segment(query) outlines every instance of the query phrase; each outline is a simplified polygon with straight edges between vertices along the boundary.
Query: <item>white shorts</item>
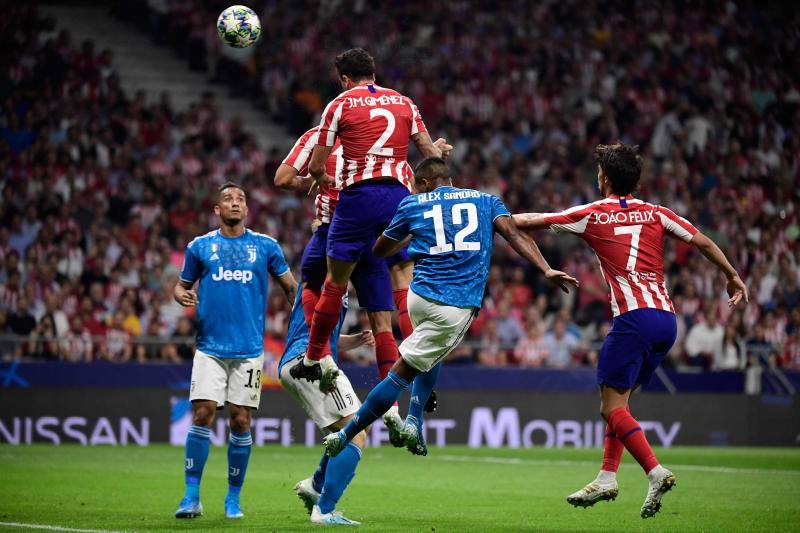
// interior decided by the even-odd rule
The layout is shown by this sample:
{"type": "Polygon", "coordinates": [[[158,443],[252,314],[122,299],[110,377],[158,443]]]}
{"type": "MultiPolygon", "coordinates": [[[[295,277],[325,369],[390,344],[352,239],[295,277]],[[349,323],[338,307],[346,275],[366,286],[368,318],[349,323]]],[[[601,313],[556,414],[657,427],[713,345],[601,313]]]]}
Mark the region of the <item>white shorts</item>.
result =
{"type": "Polygon", "coordinates": [[[420,372],[427,372],[448,355],[462,340],[469,328],[476,313],[476,308],[463,308],[444,305],[428,300],[409,290],[407,299],[409,317],[414,328],[412,334],[403,341],[399,348],[400,353],[404,361],[420,372]]]}
{"type": "Polygon", "coordinates": [[[340,371],[335,388],[328,395],[320,390],[317,382],[313,382],[303,379],[295,380],[290,374],[290,369],[297,364],[302,364],[302,355],[295,359],[284,364],[281,369],[279,378],[282,385],[301,406],[319,428],[323,429],[342,419],[355,413],[361,404],[349,380],[344,373],[340,371]]]}
{"type": "Polygon", "coordinates": [[[196,350],[193,362],[190,393],[190,400],[214,400],[217,404],[218,408],[222,408],[226,402],[236,405],[250,407],[255,409],[259,407],[261,392],[261,378],[263,370],[264,358],[263,354],[255,358],[241,359],[222,359],[196,350]]]}

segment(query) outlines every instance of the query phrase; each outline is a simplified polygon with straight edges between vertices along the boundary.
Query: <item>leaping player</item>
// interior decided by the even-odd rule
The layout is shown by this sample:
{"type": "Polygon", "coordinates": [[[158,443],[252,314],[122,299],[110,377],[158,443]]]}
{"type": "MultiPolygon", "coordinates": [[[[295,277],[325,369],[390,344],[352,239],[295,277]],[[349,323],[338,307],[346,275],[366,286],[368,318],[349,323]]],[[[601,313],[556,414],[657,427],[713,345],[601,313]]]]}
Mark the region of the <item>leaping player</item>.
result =
{"type": "Polygon", "coordinates": [[[673,308],[664,280],[664,236],[668,235],[693,245],[726,276],[730,308],[748,299],[747,289],[737,273],[718,246],[689,222],[665,207],[647,203],[632,196],[640,180],[641,162],[637,147],[619,143],[612,145],[598,145],[595,150],[598,166],[598,186],[603,199],[590,204],[574,207],[559,213],[514,215],[517,227],[532,230],[550,228],[555,231],[573,233],[585,240],[598,256],[602,273],[608,285],[614,319],[599,356],[598,369],[602,416],[607,421],[603,464],[595,480],[568,497],[567,501],[576,506],[588,507],[600,501],[615,499],[618,493],[616,474],[623,451],[627,449],[642,467],[649,481],[648,492],[641,510],[642,518],[653,517],[660,509],[663,495],[675,485],[676,476],[659,463],[638,423],[630,413],[629,401],[632,391],[649,381],[676,339],[676,321],[673,308]]]}
{"type": "MultiPolygon", "coordinates": [[[[328,232],[326,252],[328,274],[312,316],[308,350],[302,364],[292,367],[292,377],[318,381],[320,389],[327,392],[336,381],[339,371],[330,354],[329,339],[338,321],[344,295],[359,261],[366,257],[371,261],[371,250],[376,238],[392,219],[398,205],[409,193],[406,158],[411,140],[423,156],[442,156],[444,151],[432,142],[417,108],[409,98],[375,83],[375,68],[373,59],[365,50],[356,48],[336,56],[335,63],[344,92],[328,104],[322,115],[317,146],[313,149],[308,171],[319,185],[330,184],[333,178],[326,172],[326,164],[337,140],[341,143],[343,164],[339,197],[328,232]]],[[[371,314],[378,364],[388,370],[399,355],[391,329],[392,291],[390,283],[383,275],[369,278],[368,282],[375,299],[377,311],[371,314]]]]}
{"type": "Polygon", "coordinates": [[[227,518],[239,518],[243,516],[240,506],[240,493],[247,469],[252,442],[251,433],[251,411],[259,408],[263,362],[263,339],[269,274],[277,280],[290,302],[294,301],[297,285],[279,245],[273,238],[245,228],[244,222],[248,213],[245,192],[239,185],[229,182],[220,186],[218,201],[214,209],[220,220],[220,228],[196,238],[188,244],[179,281],[174,289],[174,299],[183,306],[197,306],[198,333],[192,371],[190,397],[192,404],[193,420],[186,439],[185,466],[185,495],[174,515],[178,518],[193,518],[203,513],[200,497],[200,482],[208,455],[211,427],[217,410],[228,404],[230,412],[230,440],[228,449],[229,487],[224,506],[227,518]],[[199,279],[198,291],[192,289],[199,279]]]}
{"type": "MultiPolygon", "coordinates": [[[[386,378],[373,389],[353,418],[343,429],[324,438],[325,446],[331,456],[336,457],[358,434],[386,412],[413,380],[415,385],[414,394],[421,396],[417,404],[424,405],[433,386],[440,362],[458,345],[481,307],[489,272],[495,231],[503,236],[520,255],[543,272],[549,281],[567,291],[569,285],[577,285],[577,281],[565,273],[551,269],[531,238],[519,231],[513,223],[510,214],[499,198],[482,192],[454,187],[445,160],[433,157],[424,159],[416,168],[414,177],[417,194],[402,200],[391,223],[377,241],[374,248],[376,255],[387,256],[404,246],[410,236],[409,253],[415,262],[413,279],[409,293],[409,315],[415,330],[400,346],[401,356],[386,378]]],[[[420,455],[427,455],[422,428],[421,409],[412,403],[402,433],[410,452],[420,455]]]]}
{"type": "MultiPolygon", "coordinates": [[[[384,290],[391,284],[394,304],[398,312],[398,321],[403,338],[409,336],[412,330],[406,307],[406,297],[411,278],[413,264],[404,250],[387,260],[379,259],[368,253],[363,254],[353,272],[351,279],[359,298],[359,304],[367,310],[376,337],[382,333],[377,326],[382,324],[391,302],[385,296],[377,294],[375,290],[384,290]]],[[[315,199],[315,220],[313,226],[313,235],[303,252],[301,265],[302,307],[306,324],[311,325],[314,311],[319,299],[327,271],[326,249],[330,224],[338,199],[344,162],[341,145],[337,139],[326,162],[326,172],[335,181],[322,184],[315,199]]],[[[308,192],[316,182],[307,173],[311,154],[319,139],[319,127],[315,126],[302,135],[277,170],[275,176],[275,186],[288,190],[308,192]]],[[[396,359],[393,349],[384,342],[376,352],[376,361],[380,379],[384,379],[396,359]]],[[[402,423],[398,410],[394,408],[387,412],[384,421],[389,431],[390,441],[396,446],[403,446],[399,434],[402,423]]],[[[403,168],[403,183],[410,184],[411,167],[407,164],[403,168]]],[[[445,153],[452,149],[442,138],[433,143],[445,153]]]]}

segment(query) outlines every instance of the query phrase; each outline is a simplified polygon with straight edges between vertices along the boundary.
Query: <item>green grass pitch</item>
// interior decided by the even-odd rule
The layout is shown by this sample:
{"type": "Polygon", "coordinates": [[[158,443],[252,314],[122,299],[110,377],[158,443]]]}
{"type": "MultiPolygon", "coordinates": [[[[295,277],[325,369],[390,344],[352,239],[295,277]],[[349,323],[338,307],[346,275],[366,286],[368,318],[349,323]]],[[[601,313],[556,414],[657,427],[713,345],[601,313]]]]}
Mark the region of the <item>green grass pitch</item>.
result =
{"type": "MultiPolygon", "coordinates": [[[[647,486],[641,470],[626,453],[619,475],[620,495],[615,502],[603,502],[590,509],[575,509],[567,504],[564,497],[593,478],[599,465],[599,449],[468,449],[464,447],[433,448],[429,457],[415,457],[402,450],[387,447],[367,449],[356,477],[338,507],[349,517],[363,522],[364,531],[752,531],[797,531],[800,525],[800,449],[751,449],[677,448],[656,451],[661,461],[676,472],[679,484],[665,497],[663,510],[654,518],[643,521],[638,514],[647,486]]],[[[206,515],[195,520],[179,521],[171,517],[182,494],[183,448],[158,445],[147,447],[0,446],[0,531],[25,530],[10,523],[121,531],[309,531],[308,517],[292,490],[294,483],[312,473],[322,449],[266,447],[254,449],[241,499],[246,518],[234,522],[224,519],[222,502],[226,488],[226,457],[224,448],[213,448],[205,472],[201,493],[206,515]]]]}

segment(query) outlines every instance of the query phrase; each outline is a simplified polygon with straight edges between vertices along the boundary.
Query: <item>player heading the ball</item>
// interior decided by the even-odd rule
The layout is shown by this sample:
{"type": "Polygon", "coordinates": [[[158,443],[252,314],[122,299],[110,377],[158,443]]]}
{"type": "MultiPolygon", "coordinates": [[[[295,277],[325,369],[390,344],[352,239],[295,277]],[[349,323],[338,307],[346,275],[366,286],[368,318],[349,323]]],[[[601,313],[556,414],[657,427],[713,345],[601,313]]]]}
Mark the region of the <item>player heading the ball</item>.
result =
{"type": "MultiPolygon", "coordinates": [[[[318,143],[312,152],[309,168],[310,175],[320,184],[330,183],[332,177],[326,173],[326,164],[337,138],[342,146],[343,168],[339,178],[341,190],[328,233],[326,249],[328,274],[313,314],[308,350],[302,364],[292,368],[293,378],[319,382],[320,390],[327,391],[332,387],[338,375],[338,367],[330,356],[329,339],[337,323],[344,295],[356,265],[363,256],[370,254],[377,235],[389,224],[399,204],[409,193],[407,152],[412,141],[424,157],[445,155],[450,147],[439,147],[432,142],[418,109],[411,99],[396,91],[376,85],[374,60],[364,49],[356,48],[337,55],[335,64],[344,92],[327,105],[320,121],[318,143]]],[[[371,292],[384,301],[386,311],[380,310],[371,315],[377,351],[381,351],[384,359],[396,360],[398,352],[391,328],[392,292],[391,284],[383,277],[374,283],[371,292]]]]}

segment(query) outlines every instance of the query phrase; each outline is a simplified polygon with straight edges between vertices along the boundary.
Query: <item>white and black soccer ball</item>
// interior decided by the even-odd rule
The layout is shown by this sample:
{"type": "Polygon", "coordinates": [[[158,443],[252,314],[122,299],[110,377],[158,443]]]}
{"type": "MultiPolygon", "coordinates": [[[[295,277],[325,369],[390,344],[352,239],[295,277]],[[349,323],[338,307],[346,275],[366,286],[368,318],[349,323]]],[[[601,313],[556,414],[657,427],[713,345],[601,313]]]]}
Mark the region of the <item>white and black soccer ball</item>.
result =
{"type": "Polygon", "coordinates": [[[237,48],[245,48],[251,46],[259,39],[261,32],[261,24],[259,18],[253,10],[245,6],[239,5],[227,7],[220,15],[217,22],[217,27],[218,33],[223,43],[229,46],[237,48]]]}

